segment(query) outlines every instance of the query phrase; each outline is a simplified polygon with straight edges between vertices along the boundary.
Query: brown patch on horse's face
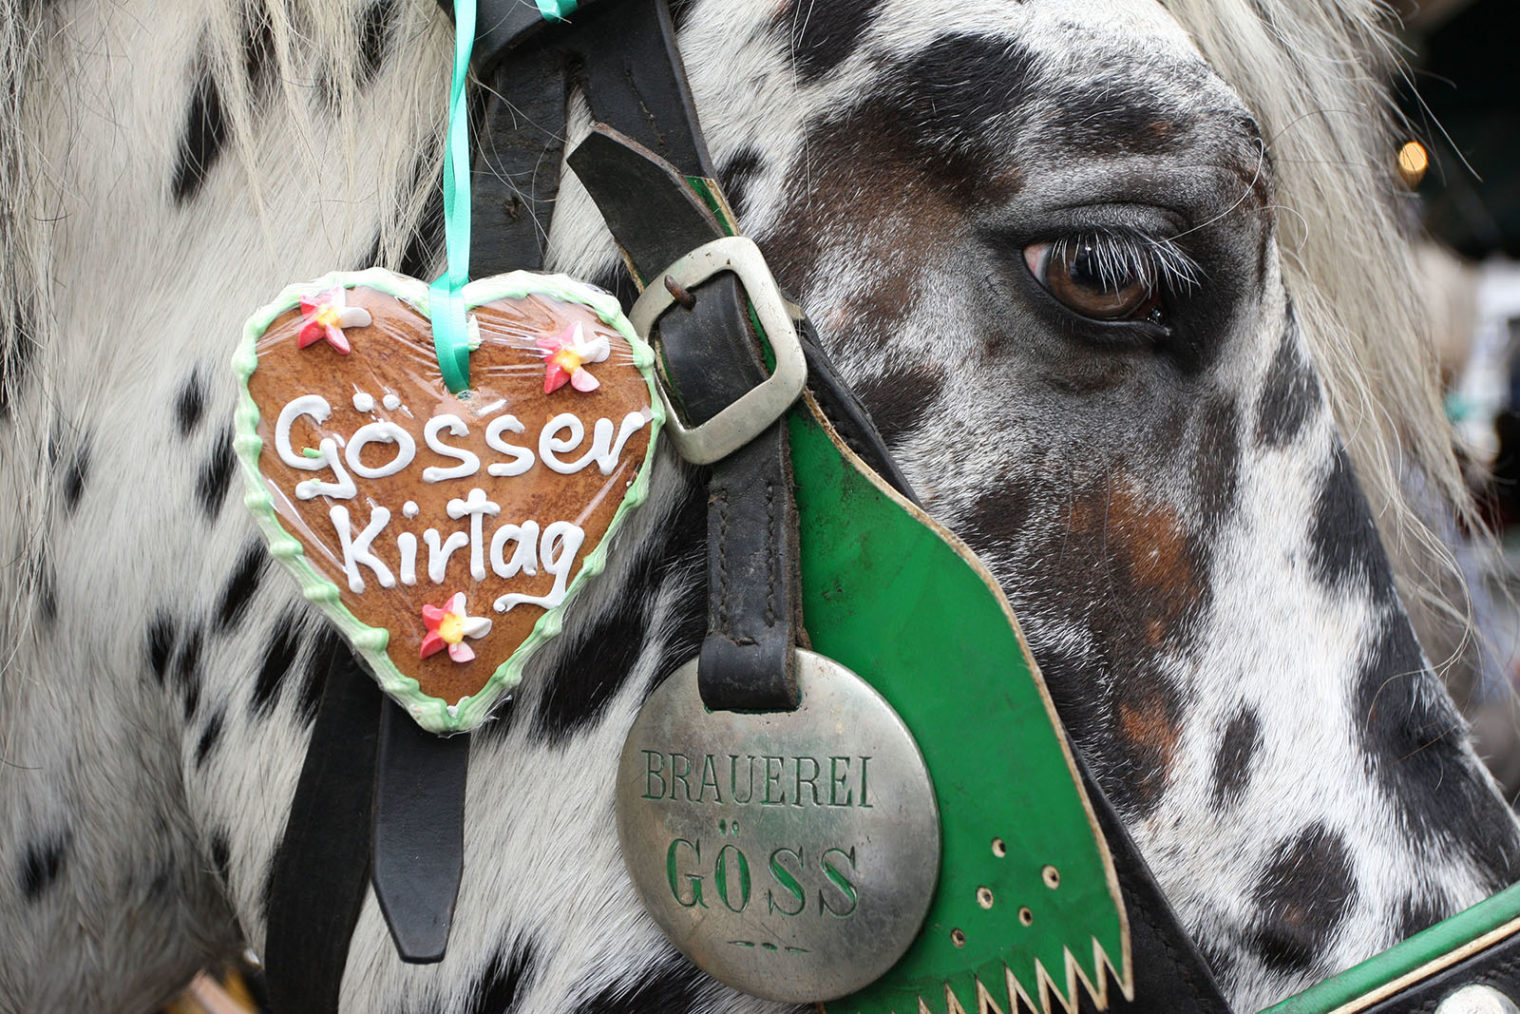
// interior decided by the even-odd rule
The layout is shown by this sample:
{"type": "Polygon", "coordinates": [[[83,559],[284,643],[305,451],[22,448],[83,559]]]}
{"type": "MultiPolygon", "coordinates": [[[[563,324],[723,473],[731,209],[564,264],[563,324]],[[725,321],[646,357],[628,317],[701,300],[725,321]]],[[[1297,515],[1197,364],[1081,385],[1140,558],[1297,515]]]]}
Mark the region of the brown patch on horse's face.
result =
{"type": "Polygon", "coordinates": [[[821,127],[810,145],[805,170],[795,175],[784,228],[765,241],[766,257],[782,287],[795,294],[811,291],[812,272],[831,259],[824,254],[837,244],[867,250],[874,277],[869,285],[849,295],[834,312],[820,317],[817,322],[827,333],[852,339],[865,329],[876,342],[888,337],[883,328],[902,316],[911,299],[912,281],[921,269],[923,258],[941,245],[948,231],[964,219],[964,208],[955,204],[955,194],[938,186],[911,152],[906,152],[879,128],[886,113],[874,107],[821,127]],[[862,216],[861,208],[879,209],[880,215],[862,216]]]}
{"type": "Polygon", "coordinates": [[[1174,625],[1198,602],[1203,592],[1194,564],[1195,555],[1175,507],[1148,499],[1128,479],[1121,478],[1106,486],[1097,497],[1078,501],[1072,510],[1070,528],[1098,552],[1100,565],[1109,568],[1111,578],[1122,578],[1140,615],[1132,616],[1148,645],[1159,646],[1172,634],[1174,625]]]}
{"type": "Polygon", "coordinates": [[[1169,699],[1159,686],[1145,688],[1139,693],[1120,700],[1117,708],[1115,732],[1120,744],[1128,755],[1134,770],[1136,794],[1144,805],[1157,802],[1168,781],[1177,752],[1182,730],[1177,702],[1169,699]]]}
{"type": "MultiPolygon", "coordinates": [[[[1033,521],[1020,540],[1042,571],[1010,589],[1017,610],[1030,616],[1033,625],[1080,626],[1092,640],[1078,654],[1034,651],[1057,703],[1084,702],[1067,710],[1068,728],[1091,759],[1117,807],[1130,818],[1142,818],[1160,803],[1179,755],[1189,696],[1175,669],[1175,660],[1187,653],[1197,617],[1208,601],[1207,557],[1176,506],[1147,494],[1121,466],[1112,461],[1076,484],[1075,495],[1050,528],[1033,521]]],[[[1046,501],[1054,491],[1047,489],[1035,497],[1046,501]]]]}

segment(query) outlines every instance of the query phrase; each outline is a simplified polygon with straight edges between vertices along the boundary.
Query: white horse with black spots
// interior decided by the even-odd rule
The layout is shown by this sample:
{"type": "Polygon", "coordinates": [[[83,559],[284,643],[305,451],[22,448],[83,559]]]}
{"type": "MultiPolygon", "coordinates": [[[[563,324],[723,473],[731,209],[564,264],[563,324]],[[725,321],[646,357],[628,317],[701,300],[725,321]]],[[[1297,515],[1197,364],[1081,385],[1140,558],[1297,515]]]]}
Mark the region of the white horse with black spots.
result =
{"type": "MultiPolygon", "coordinates": [[[[1372,0],[968,0],[948,7],[906,0],[695,0],[676,11],[698,109],[732,203],[866,404],[931,512],[973,545],[1002,581],[1067,725],[1237,1007],[1247,1011],[1313,982],[1488,894],[1520,873],[1520,835],[1416,641],[1405,606],[1434,631],[1441,566],[1403,492],[1399,468],[1448,512],[1464,512],[1385,176],[1382,8],[1372,0]]],[[[0,1011],[144,1010],[204,965],[264,939],[266,889],[335,638],[270,563],[234,488],[232,354],[242,319],[290,282],[376,262],[429,278],[441,261],[436,188],[451,30],[433,0],[1,1],[0,44],[7,84],[0,112],[0,540],[9,561],[0,574],[0,1011]]],[[[442,964],[403,966],[372,900],[360,917],[343,986],[348,1011],[762,1011],[774,1007],[719,986],[680,958],[641,910],[618,860],[611,789],[618,750],[641,699],[694,650],[702,632],[701,493],[670,452],[661,452],[651,502],[621,534],[620,560],[529,669],[514,702],[472,742],[465,847],[469,879],[442,964]]],[[[594,208],[567,174],[549,246],[550,267],[606,283],[619,264],[594,208]]]]}

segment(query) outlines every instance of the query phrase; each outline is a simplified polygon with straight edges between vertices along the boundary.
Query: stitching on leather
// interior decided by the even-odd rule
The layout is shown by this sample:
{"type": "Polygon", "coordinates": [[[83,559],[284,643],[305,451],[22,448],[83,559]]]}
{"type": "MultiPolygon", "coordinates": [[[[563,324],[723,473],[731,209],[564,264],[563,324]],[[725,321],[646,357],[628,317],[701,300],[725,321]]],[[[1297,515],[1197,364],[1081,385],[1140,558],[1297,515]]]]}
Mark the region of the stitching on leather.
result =
{"type": "Polygon", "coordinates": [[[776,622],[775,602],[776,598],[778,539],[774,483],[768,480],[766,484],[767,538],[766,556],[767,564],[767,593],[765,619],[766,627],[773,627],[776,622]]]}
{"type": "MultiPolygon", "coordinates": [[[[1203,1006],[1202,987],[1189,961],[1182,960],[1171,934],[1163,931],[1156,913],[1147,905],[1138,904],[1139,899],[1132,895],[1126,898],[1126,908],[1132,916],[1139,915],[1151,930],[1154,940],[1160,943],[1165,957],[1171,964],[1180,982],[1186,986],[1193,1000],[1203,1006]]],[[[1136,981],[1136,1002],[1140,1001],[1139,985],[1136,981]]],[[[1135,960],[1133,947],[1130,960],[1135,960]]]]}
{"type": "Polygon", "coordinates": [[[719,595],[718,628],[723,635],[730,640],[728,610],[728,569],[727,564],[728,498],[726,489],[718,489],[715,500],[718,508],[719,532],[718,560],[719,564],[719,595]]]}

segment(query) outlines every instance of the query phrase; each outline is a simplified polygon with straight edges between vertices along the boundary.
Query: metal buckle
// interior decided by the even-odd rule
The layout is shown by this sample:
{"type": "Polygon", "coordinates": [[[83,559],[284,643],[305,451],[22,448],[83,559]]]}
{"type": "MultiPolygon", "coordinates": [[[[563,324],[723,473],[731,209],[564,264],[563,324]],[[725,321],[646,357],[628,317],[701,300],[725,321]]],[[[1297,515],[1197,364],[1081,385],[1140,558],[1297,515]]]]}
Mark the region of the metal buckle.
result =
{"type": "Polygon", "coordinates": [[[653,345],[653,325],[677,301],[662,283],[667,276],[687,290],[726,270],[736,274],[746,291],[776,360],[772,374],[703,424],[688,428],[681,420],[661,375],[657,388],[665,408],[667,432],[684,458],[695,464],[712,464],[739,449],[780,418],[802,393],[806,380],[805,358],[786,303],[781,296],[757,245],[745,236],[719,238],[694,249],[652,278],[628,316],[638,334],[653,345]]]}

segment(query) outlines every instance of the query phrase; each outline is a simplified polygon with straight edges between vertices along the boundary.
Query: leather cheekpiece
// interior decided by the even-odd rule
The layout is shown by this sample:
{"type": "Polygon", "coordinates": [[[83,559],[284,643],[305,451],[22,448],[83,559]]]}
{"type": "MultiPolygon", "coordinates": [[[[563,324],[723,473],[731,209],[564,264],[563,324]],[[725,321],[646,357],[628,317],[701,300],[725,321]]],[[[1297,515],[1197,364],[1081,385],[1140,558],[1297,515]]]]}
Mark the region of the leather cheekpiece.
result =
{"type": "MultiPolygon", "coordinates": [[[[742,448],[711,466],[709,477],[708,548],[708,631],[700,652],[698,683],[703,702],[714,710],[776,711],[794,709],[798,700],[793,650],[802,639],[795,506],[785,420],[776,420],[742,448]]],[[[571,154],[570,165],[597,203],[635,273],[649,285],[665,284],[660,272],[691,249],[725,235],[716,218],[700,205],[679,172],[630,140],[600,126],[571,154]]],[[[737,276],[725,272],[684,293],[656,324],[657,333],[649,336],[661,357],[669,386],[689,425],[700,426],[768,377],[758,339],[750,325],[748,302],[737,276]]]]}

